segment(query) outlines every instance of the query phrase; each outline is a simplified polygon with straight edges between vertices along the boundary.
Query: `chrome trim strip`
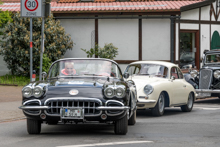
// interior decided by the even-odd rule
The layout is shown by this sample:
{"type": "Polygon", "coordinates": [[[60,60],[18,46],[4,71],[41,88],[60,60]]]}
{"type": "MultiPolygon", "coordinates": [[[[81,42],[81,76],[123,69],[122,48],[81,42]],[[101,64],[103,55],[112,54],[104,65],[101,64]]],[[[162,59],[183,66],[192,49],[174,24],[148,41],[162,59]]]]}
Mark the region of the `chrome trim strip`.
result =
{"type": "Polygon", "coordinates": [[[220,90],[215,90],[207,89],[209,90],[205,89],[196,89],[194,90],[198,93],[220,93],[220,90]]]}
{"type": "MultiPolygon", "coordinates": [[[[110,102],[113,102],[118,103],[122,105],[121,107],[125,107],[123,103],[115,100],[108,100],[107,102],[106,100],[105,107],[105,108],[109,107],[106,105],[110,102]]],[[[104,112],[109,116],[116,116],[121,114],[125,112],[123,110],[122,112],[115,114],[111,114],[107,112],[107,110],[104,112]]],[[[119,106],[118,108],[120,108],[119,106]]],[[[112,110],[111,108],[110,110],[112,110]]],[[[125,110],[127,110],[126,108],[125,110]]],[[[127,106],[126,105],[126,107],[127,107],[127,106]]],[[[130,107],[129,106],[129,108],[130,108],[130,107]]]]}
{"type": "MultiPolygon", "coordinates": [[[[110,107],[100,106],[102,107],[97,107],[97,110],[127,110],[131,108],[127,106],[117,107],[110,107]]],[[[117,115],[119,115],[118,113],[117,115]]]]}
{"type": "MultiPolygon", "coordinates": [[[[37,101],[39,103],[39,106],[41,106],[41,101],[37,99],[29,100],[23,103],[23,106],[25,106],[28,103],[37,101]]],[[[24,110],[23,110],[24,113],[28,114],[28,115],[34,115],[34,116],[40,115],[42,111],[40,110],[39,113],[36,114],[30,113],[24,110]]],[[[22,106],[19,106],[22,107],[22,106]]],[[[20,108],[21,109],[21,108],[20,108]]]]}
{"type": "MultiPolygon", "coordinates": [[[[69,97],[59,97],[55,98],[51,98],[47,99],[44,103],[45,106],[47,102],[53,100],[57,101],[58,100],[73,100],[82,101],[86,100],[87,102],[90,101],[94,101],[99,102],[100,106],[102,106],[102,101],[100,99],[94,98],[76,97],[71,98],[69,97]]],[[[103,113],[102,112],[101,110],[100,113],[95,115],[83,115],[86,117],[90,117],[99,116],[103,113]]],[[[60,114],[48,114],[46,110],[44,110],[44,113],[49,116],[60,116],[60,114]]],[[[71,108],[80,108],[78,107],[68,107],[71,108]]],[[[55,108],[63,108],[61,107],[52,107],[55,108]]],[[[84,107],[84,106],[81,108],[87,108],[89,107],[84,107]]]]}
{"type": "Polygon", "coordinates": [[[47,106],[20,106],[19,109],[26,110],[40,110],[51,109],[47,106]]]}
{"type": "Polygon", "coordinates": [[[188,103],[180,103],[178,104],[174,104],[170,105],[170,107],[177,106],[186,105],[188,103]]]}
{"type": "Polygon", "coordinates": [[[154,100],[148,100],[140,101],[138,100],[137,104],[143,104],[152,103],[156,103],[158,101],[154,100]]]}

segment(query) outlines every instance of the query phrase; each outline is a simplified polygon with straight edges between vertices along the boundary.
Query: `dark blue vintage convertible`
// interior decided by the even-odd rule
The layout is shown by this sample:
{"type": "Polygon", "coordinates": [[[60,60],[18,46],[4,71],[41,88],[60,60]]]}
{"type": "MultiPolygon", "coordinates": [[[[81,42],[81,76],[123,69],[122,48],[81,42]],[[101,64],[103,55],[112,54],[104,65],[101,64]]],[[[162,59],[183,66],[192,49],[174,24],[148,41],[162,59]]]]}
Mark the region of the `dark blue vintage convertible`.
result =
{"type": "Polygon", "coordinates": [[[115,134],[126,134],[127,132],[128,125],[134,125],[136,121],[136,107],[137,97],[135,85],[123,79],[128,78],[129,74],[127,73],[123,75],[117,63],[109,59],[93,58],[79,59],[69,58],[67,59],[62,59],[54,62],[51,66],[48,75],[44,72],[43,75],[46,79],[42,81],[32,82],[25,86],[22,90],[23,99],[22,104],[19,108],[22,109],[27,119],[27,130],[29,134],[39,134],[41,131],[41,125],[43,122],[49,124],[75,124],[87,122],[93,122],[114,124],[115,130],[114,128],[115,134]]]}

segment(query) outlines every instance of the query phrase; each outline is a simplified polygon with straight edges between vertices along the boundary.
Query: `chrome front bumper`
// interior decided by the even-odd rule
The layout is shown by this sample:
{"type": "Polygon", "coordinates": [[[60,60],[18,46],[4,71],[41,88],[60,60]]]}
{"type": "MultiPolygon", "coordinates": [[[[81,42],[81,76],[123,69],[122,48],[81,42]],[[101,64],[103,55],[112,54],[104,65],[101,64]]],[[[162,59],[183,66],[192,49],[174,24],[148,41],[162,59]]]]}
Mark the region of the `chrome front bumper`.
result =
{"type": "MultiPolygon", "coordinates": [[[[51,107],[45,106],[20,106],[19,109],[26,110],[44,110],[51,109],[51,107]]],[[[114,107],[104,106],[100,106],[95,108],[98,110],[127,110],[131,108],[127,106],[114,107]]],[[[71,107],[69,108],[73,108],[75,107],[71,107]]],[[[83,107],[82,108],[83,110],[83,107]]]]}
{"type": "Polygon", "coordinates": [[[216,90],[204,89],[195,89],[196,93],[220,93],[220,90],[216,90]]]}

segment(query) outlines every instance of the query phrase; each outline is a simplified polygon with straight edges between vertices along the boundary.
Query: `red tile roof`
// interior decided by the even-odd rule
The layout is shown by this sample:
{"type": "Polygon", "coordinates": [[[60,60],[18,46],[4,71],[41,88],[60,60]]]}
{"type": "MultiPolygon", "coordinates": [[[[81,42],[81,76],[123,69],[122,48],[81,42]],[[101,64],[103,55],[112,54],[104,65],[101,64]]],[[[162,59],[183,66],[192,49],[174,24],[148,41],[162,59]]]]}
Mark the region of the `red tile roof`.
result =
{"type": "MultiPolygon", "coordinates": [[[[144,12],[152,12],[173,11],[180,11],[180,7],[188,5],[193,4],[200,2],[202,2],[202,0],[200,1],[157,1],[147,2],[149,1],[143,2],[119,2],[99,3],[92,2],[88,3],[89,2],[83,3],[65,3],[51,2],[51,11],[59,13],[60,12],[69,12],[73,13],[84,12],[90,13],[88,12],[135,12],[139,11],[144,12]]],[[[2,11],[7,11],[5,10],[12,11],[20,11],[20,2],[18,3],[5,3],[2,5],[0,5],[0,9],[2,9],[2,11]]],[[[70,0],[73,1],[75,0],[70,0]]]]}

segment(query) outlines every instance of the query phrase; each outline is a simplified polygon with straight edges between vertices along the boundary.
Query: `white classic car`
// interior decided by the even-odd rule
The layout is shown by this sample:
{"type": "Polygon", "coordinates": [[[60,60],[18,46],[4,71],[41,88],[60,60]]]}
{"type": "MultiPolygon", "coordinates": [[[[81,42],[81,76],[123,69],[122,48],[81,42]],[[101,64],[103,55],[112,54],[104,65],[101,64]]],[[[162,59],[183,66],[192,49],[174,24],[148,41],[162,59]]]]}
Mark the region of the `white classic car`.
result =
{"type": "Polygon", "coordinates": [[[181,71],[178,66],[174,64],[169,62],[157,61],[137,61],[139,62],[134,62],[128,65],[125,71],[125,76],[127,73],[127,80],[136,85],[137,93],[137,100],[138,98],[137,107],[138,109],[142,109],[151,108],[153,116],[159,116],[163,115],[165,107],[179,106],[185,112],[189,112],[192,110],[195,98],[195,91],[191,84],[186,82],[181,71]]]}

